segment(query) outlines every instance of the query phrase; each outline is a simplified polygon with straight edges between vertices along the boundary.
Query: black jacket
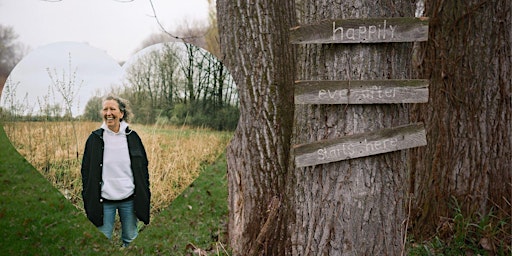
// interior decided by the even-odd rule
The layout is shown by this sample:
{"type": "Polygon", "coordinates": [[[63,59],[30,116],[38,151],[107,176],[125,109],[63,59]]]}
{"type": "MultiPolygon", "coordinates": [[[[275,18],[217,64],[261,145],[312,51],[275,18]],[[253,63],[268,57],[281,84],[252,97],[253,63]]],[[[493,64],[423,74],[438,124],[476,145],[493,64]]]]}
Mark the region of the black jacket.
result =
{"type": "MultiPolygon", "coordinates": [[[[103,155],[104,147],[103,134],[104,130],[101,128],[92,132],[89,136],[86,142],[81,168],[82,182],[83,187],[82,194],[85,209],[87,217],[95,226],[103,226],[103,206],[101,196],[102,172],[103,155]]],[[[132,171],[135,185],[134,200],[134,207],[137,218],[147,224],[149,224],[150,218],[150,199],[151,195],[149,185],[148,161],[145,149],[139,136],[135,131],[126,128],[126,133],[131,164],[132,171]]]]}

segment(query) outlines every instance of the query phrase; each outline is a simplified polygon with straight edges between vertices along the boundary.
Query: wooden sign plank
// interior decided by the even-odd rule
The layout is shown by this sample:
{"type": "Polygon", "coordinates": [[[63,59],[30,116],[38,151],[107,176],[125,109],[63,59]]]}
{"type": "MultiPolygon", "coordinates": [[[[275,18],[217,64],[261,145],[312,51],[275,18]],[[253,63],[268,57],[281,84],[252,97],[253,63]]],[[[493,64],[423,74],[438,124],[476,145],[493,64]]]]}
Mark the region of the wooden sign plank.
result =
{"type": "Polygon", "coordinates": [[[428,41],[428,18],[424,17],[417,18],[413,17],[395,17],[393,18],[376,18],[356,19],[334,20],[324,21],[318,24],[298,26],[290,29],[290,43],[295,44],[308,44],[353,43],[372,43],[395,42],[407,42],[428,41]]]}
{"type": "Polygon", "coordinates": [[[416,147],[427,145],[425,128],[422,123],[417,123],[397,127],[382,129],[377,131],[347,136],[336,139],[319,141],[311,143],[294,146],[295,163],[296,167],[302,167],[322,164],[356,158],[374,155],[416,147]]]}
{"type": "Polygon", "coordinates": [[[424,79],[413,79],[409,80],[366,80],[344,81],[297,81],[295,84],[295,104],[379,104],[402,103],[424,103],[428,102],[429,90],[428,92],[429,81],[424,79]]]}

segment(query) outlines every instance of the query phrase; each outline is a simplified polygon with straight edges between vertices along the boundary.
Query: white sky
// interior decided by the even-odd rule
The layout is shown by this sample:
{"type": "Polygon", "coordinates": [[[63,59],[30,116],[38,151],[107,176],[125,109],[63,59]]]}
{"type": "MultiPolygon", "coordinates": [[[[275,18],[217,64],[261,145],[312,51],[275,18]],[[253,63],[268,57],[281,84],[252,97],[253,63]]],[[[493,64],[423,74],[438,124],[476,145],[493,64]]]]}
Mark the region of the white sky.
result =
{"type": "MultiPolygon", "coordinates": [[[[59,2],[52,2],[40,0],[0,0],[0,24],[12,27],[18,36],[18,41],[33,50],[11,71],[7,85],[19,83],[16,93],[19,103],[28,94],[28,108],[39,108],[38,101],[49,94],[50,80],[47,69],[57,72],[60,78],[64,75],[69,76],[68,56],[71,55],[72,72],[76,70],[78,76],[75,80],[77,85],[83,84],[77,91],[76,102],[73,110],[74,116],[83,112],[87,100],[99,90],[105,89],[118,82],[122,75],[122,69],[117,63],[127,61],[151,34],[162,32],[156,20],[149,0],[63,0],[59,2]]],[[[208,0],[152,0],[159,22],[170,32],[184,22],[192,23],[197,22],[206,24],[208,15],[208,0]]],[[[7,106],[5,93],[2,93],[1,106],[7,106]]]]}
{"type": "MultiPolygon", "coordinates": [[[[86,42],[95,47],[106,50],[108,54],[118,61],[126,61],[149,35],[160,32],[161,30],[154,16],[149,0],[106,0],[63,0],[59,2],[50,2],[42,0],[0,0],[0,24],[12,26],[19,37],[19,41],[29,46],[33,49],[51,43],[62,41],[86,42]]],[[[152,0],[158,18],[163,26],[169,31],[183,23],[196,21],[206,23],[208,15],[208,0],[152,0]]]]}

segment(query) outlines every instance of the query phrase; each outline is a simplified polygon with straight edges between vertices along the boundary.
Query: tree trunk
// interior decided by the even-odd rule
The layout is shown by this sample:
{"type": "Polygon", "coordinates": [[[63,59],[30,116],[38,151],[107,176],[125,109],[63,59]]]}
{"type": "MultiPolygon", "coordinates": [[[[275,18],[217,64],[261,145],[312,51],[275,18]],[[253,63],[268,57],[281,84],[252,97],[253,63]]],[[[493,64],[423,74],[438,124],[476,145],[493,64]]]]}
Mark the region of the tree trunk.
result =
{"type": "Polygon", "coordinates": [[[299,46],[297,55],[293,54],[293,46],[288,43],[289,28],[293,26],[294,13],[299,16],[301,23],[313,23],[323,19],[369,17],[414,16],[415,6],[408,1],[382,1],[377,5],[371,0],[360,0],[343,3],[328,1],[317,1],[310,3],[300,3],[296,13],[292,1],[237,1],[219,0],[217,4],[220,36],[224,62],[231,72],[239,90],[241,116],[234,138],[228,148],[229,223],[228,228],[230,245],[236,255],[399,255],[403,250],[405,211],[407,186],[406,151],[402,151],[304,168],[294,168],[290,156],[292,125],[295,124],[293,143],[299,144],[409,124],[408,106],[403,104],[358,106],[332,105],[293,106],[293,85],[295,69],[299,79],[324,80],[402,79],[411,78],[412,43],[398,43],[354,45],[313,45],[299,46]],[[293,61],[298,58],[297,67],[293,61]]]}
{"type": "Polygon", "coordinates": [[[421,70],[420,76],[431,80],[429,105],[419,105],[413,110],[414,119],[426,122],[428,146],[415,150],[411,157],[412,162],[411,189],[415,196],[413,210],[415,223],[414,230],[417,237],[431,235],[442,219],[452,216],[455,199],[466,217],[475,213],[486,214],[494,207],[494,214],[510,217],[510,198],[512,194],[512,116],[511,92],[512,76],[512,23],[511,14],[512,2],[508,0],[476,1],[451,1],[431,0],[426,2],[426,16],[431,17],[429,41],[421,46],[419,52],[425,54],[418,59],[421,70]]]}
{"type": "Polygon", "coordinates": [[[286,184],[285,180],[289,162],[289,154],[293,120],[293,99],[294,63],[293,46],[288,43],[289,28],[293,25],[292,18],[294,11],[292,1],[263,0],[259,1],[245,0],[236,1],[228,0],[217,0],[217,8],[221,48],[224,62],[230,71],[237,86],[240,100],[240,114],[239,123],[233,139],[227,150],[229,200],[229,221],[228,226],[229,244],[235,255],[263,254],[268,255],[283,255],[286,249],[286,221],[280,218],[282,203],[286,184]]]}
{"type": "MultiPolygon", "coordinates": [[[[291,178],[288,187],[295,213],[291,228],[292,255],[400,255],[403,251],[403,240],[405,233],[405,207],[407,203],[407,189],[406,150],[396,152],[297,169],[290,173],[291,178]]],[[[406,79],[412,78],[412,43],[385,43],[381,44],[339,44],[307,45],[298,47],[297,75],[299,80],[351,80],[406,79]]],[[[408,104],[388,104],[381,105],[297,105],[295,114],[296,134],[295,143],[306,143],[324,139],[330,139],[402,125],[409,123],[408,104]]],[[[359,0],[337,2],[317,1],[311,3],[297,4],[299,11],[299,24],[313,24],[325,19],[341,19],[368,17],[414,17],[415,5],[408,1],[384,1],[359,0]]]]}

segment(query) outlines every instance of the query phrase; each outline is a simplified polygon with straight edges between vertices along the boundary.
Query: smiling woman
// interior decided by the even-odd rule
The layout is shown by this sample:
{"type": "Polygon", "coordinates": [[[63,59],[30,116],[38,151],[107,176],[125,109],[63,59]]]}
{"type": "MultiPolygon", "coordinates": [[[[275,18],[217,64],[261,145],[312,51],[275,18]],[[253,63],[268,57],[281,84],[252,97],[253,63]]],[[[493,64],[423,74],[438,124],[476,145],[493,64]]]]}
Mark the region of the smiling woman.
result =
{"type": "Polygon", "coordinates": [[[88,217],[107,238],[111,239],[115,221],[116,212],[119,212],[122,228],[122,238],[123,246],[126,247],[138,236],[137,219],[149,225],[150,199],[148,160],[147,155],[142,141],[137,133],[129,128],[127,121],[131,113],[125,100],[114,96],[108,96],[103,102],[102,114],[104,121],[101,127],[90,134],[87,140],[84,151],[81,170],[83,187],[82,194],[85,210],[88,217]]]}

